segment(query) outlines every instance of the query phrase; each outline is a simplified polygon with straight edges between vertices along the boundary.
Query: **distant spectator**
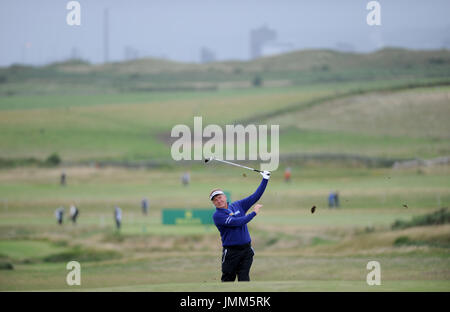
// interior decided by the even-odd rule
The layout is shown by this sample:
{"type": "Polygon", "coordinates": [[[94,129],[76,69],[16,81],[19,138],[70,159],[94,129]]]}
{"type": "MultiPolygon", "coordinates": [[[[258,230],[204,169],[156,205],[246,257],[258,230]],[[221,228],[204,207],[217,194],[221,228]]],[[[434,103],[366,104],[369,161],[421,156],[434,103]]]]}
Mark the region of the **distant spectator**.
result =
{"type": "Polygon", "coordinates": [[[285,182],[290,182],[291,180],[291,169],[292,168],[288,167],[285,169],[284,176],[285,182]]]}
{"type": "Polygon", "coordinates": [[[122,209],[117,206],[115,206],[114,215],[117,229],[120,230],[122,217],[122,209]]]}
{"type": "Polygon", "coordinates": [[[143,198],[141,202],[142,213],[145,215],[149,214],[148,213],[149,203],[147,198],[143,198]]]}
{"type": "Polygon", "coordinates": [[[59,225],[62,225],[63,221],[64,209],[64,207],[59,207],[59,208],[55,210],[55,216],[59,225]]]}
{"type": "Polygon", "coordinates": [[[65,186],[66,184],[66,173],[64,171],[61,173],[60,180],[60,184],[61,186],[65,186]]]}
{"type": "Polygon", "coordinates": [[[73,203],[70,208],[69,214],[70,212],[70,218],[73,224],[76,224],[76,221],[79,214],[79,210],[73,203]]]}
{"type": "Polygon", "coordinates": [[[339,207],[340,206],[339,203],[339,194],[337,190],[335,193],[335,207],[339,207]]]}
{"type": "Polygon", "coordinates": [[[190,174],[189,172],[185,172],[182,177],[182,183],[184,186],[188,186],[190,182],[190,174]]]}
{"type": "Polygon", "coordinates": [[[330,192],[328,196],[328,206],[329,208],[333,208],[334,206],[334,193],[332,192],[330,192]]]}
{"type": "Polygon", "coordinates": [[[331,191],[328,197],[328,204],[329,208],[338,207],[339,207],[339,195],[337,191],[335,192],[331,191]]]}

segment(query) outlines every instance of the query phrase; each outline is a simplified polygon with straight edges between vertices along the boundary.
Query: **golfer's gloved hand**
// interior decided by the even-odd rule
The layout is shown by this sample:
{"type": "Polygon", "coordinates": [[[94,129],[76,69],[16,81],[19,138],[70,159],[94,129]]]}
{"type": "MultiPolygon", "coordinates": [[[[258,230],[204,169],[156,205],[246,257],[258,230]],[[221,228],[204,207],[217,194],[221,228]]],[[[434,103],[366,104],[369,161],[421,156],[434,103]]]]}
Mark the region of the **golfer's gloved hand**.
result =
{"type": "Polygon", "coordinates": [[[270,176],[271,173],[268,171],[263,171],[259,173],[264,177],[262,178],[269,180],[270,176]]]}

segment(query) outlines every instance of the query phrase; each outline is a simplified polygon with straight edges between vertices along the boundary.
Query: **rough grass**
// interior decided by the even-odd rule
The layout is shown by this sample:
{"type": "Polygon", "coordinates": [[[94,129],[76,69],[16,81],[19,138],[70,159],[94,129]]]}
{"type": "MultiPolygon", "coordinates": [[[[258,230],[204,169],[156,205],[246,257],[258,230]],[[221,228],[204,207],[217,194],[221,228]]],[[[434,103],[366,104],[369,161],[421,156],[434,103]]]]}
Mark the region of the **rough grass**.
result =
{"type": "Polygon", "coordinates": [[[447,86],[427,89],[416,89],[392,93],[386,92],[359,95],[333,101],[325,102],[310,108],[300,110],[296,113],[291,113],[268,119],[269,123],[283,125],[284,132],[281,137],[281,149],[283,153],[299,152],[304,153],[338,153],[368,155],[374,156],[411,158],[420,157],[435,157],[441,155],[448,155],[450,151],[448,134],[450,130],[446,118],[450,113],[450,90],[447,86]]]}
{"type": "Polygon", "coordinates": [[[435,225],[445,224],[450,223],[450,213],[447,208],[442,208],[434,212],[430,213],[424,215],[416,216],[410,221],[397,220],[392,226],[393,229],[402,229],[416,226],[435,225]]]}
{"type": "Polygon", "coordinates": [[[359,132],[369,135],[390,136],[394,137],[435,138],[448,139],[449,129],[444,117],[450,113],[450,87],[434,87],[432,88],[420,88],[396,92],[377,92],[354,96],[325,103],[289,116],[282,116],[283,120],[276,118],[273,122],[278,122],[286,126],[291,125],[303,129],[319,129],[343,132],[359,132]]]}
{"type": "Polygon", "coordinates": [[[43,257],[43,261],[48,262],[64,262],[66,263],[74,260],[80,262],[85,262],[98,261],[109,260],[119,258],[122,256],[117,252],[113,251],[99,250],[83,249],[79,247],[72,248],[72,250],[60,253],[50,255],[44,258],[43,257]]]}

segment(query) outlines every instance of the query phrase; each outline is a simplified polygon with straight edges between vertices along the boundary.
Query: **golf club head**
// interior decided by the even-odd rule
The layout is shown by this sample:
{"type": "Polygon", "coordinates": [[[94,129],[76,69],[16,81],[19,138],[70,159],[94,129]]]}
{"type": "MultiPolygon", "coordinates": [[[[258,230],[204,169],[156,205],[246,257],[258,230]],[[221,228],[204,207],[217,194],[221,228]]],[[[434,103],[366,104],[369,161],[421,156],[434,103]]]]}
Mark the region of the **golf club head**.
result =
{"type": "Polygon", "coordinates": [[[213,157],[207,157],[209,158],[205,158],[204,163],[205,161],[205,164],[209,163],[212,159],[213,161],[213,157]]]}

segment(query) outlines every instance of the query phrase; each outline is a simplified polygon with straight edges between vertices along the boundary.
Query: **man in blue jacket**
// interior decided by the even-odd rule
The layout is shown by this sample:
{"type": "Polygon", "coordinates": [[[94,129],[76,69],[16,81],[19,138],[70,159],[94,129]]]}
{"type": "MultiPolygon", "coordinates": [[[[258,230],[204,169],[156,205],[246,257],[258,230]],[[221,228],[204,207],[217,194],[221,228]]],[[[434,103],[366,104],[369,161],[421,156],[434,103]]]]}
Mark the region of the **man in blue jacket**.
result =
{"type": "Polygon", "coordinates": [[[249,273],[253,260],[254,252],[251,246],[251,239],[248,230],[247,225],[259,212],[262,205],[256,204],[252,212],[246,215],[246,213],[261,197],[267,185],[270,175],[270,171],[263,171],[261,174],[263,178],[262,182],[254,193],[248,197],[231,203],[227,203],[227,197],[221,189],[215,189],[210,194],[210,199],[216,207],[216,211],[213,216],[214,222],[220,233],[223,247],[222,260],[222,282],[230,281],[234,281],[237,275],[239,281],[250,281],[249,273]]]}

